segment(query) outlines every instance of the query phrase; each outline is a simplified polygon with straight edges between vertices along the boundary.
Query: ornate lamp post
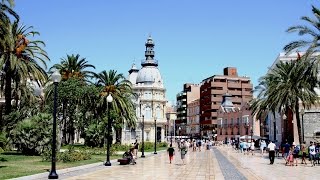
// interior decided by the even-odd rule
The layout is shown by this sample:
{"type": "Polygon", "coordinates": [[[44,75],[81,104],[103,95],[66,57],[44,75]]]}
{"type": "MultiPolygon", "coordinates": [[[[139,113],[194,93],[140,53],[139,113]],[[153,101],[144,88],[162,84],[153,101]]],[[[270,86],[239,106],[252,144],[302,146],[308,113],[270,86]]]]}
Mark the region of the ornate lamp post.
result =
{"type": "Polygon", "coordinates": [[[144,113],[142,113],[142,148],[141,149],[142,153],[141,157],[144,158],[145,158],[144,151],[144,113]]]}
{"type": "Polygon", "coordinates": [[[251,137],[251,142],[253,142],[253,127],[251,125],[250,129],[251,137]]]}
{"type": "Polygon", "coordinates": [[[50,173],[48,177],[48,179],[58,179],[58,175],[56,172],[56,120],[57,102],[57,88],[58,84],[61,80],[61,74],[58,72],[60,71],[55,71],[51,76],[54,86],[54,99],[53,116],[53,126],[52,143],[52,154],[51,169],[50,173]]]}
{"type": "Polygon", "coordinates": [[[113,98],[110,93],[107,97],[107,101],[108,115],[108,123],[107,138],[107,159],[105,165],[106,166],[111,166],[110,158],[110,154],[111,134],[110,136],[111,132],[111,124],[110,111],[111,103],[113,100],[113,98]]]}
{"type": "Polygon", "coordinates": [[[181,143],[181,127],[178,128],[179,132],[180,141],[181,143]]]}
{"type": "Polygon", "coordinates": [[[157,135],[157,129],[156,120],[156,116],[154,122],[155,122],[154,125],[154,130],[155,128],[154,132],[155,130],[155,135],[154,148],[154,154],[157,154],[156,149],[157,135]]]}

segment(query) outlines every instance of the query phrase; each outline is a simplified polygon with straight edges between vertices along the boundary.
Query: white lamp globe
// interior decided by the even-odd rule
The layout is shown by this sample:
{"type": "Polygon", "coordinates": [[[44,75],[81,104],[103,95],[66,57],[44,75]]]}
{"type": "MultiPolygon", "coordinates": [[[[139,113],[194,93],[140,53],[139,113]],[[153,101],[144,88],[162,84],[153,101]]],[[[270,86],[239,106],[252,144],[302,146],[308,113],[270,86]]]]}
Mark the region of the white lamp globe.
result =
{"type": "Polygon", "coordinates": [[[113,98],[110,93],[107,97],[107,102],[109,102],[109,103],[113,101],[113,98]]]}
{"type": "Polygon", "coordinates": [[[51,76],[51,78],[54,83],[59,83],[61,80],[61,75],[57,69],[51,76]]]}

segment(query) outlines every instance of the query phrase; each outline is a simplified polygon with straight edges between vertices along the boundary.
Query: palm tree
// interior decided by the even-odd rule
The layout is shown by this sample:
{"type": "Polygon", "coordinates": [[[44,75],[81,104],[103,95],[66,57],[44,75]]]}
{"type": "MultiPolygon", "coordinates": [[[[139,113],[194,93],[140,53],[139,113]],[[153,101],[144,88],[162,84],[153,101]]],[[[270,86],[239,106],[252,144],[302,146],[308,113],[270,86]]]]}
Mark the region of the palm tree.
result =
{"type": "Polygon", "coordinates": [[[284,62],[280,61],[275,68],[271,69],[271,72],[264,76],[261,82],[265,85],[266,88],[261,88],[257,100],[253,101],[251,107],[253,111],[253,114],[261,114],[266,111],[270,111],[274,113],[279,112],[279,113],[291,111],[295,115],[297,122],[297,126],[299,137],[299,141],[302,142],[301,129],[301,125],[299,113],[299,104],[301,103],[304,108],[309,109],[313,105],[317,103],[318,97],[317,93],[315,91],[316,84],[318,83],[317,78],[317,72],[313,72],[314,70],[313,66],[315,65],[316,61],[315,59],[308,59],[304,58],[306,59],[296,61],[284,62]]]}
{"type": "Polygon", "coordinates": [[[11,32],[5,35],[1,47],[3,49],[2,53],[0,57],[0,67],[4,67],[3,70],[5,74],[5,105],[6,109],[5,114],[9,114],[11,111],[12,89],[12,82],[16,82],[16,88],[18,83],[26,84],[27,79],[33,80],[42,85],[47,81],[47,75],[44,69],[46,69],[46,61],[50,60],[47,55],[46,51],[43,50],[41,46],[45,46],[44,42],[37,40],[32,40],[26,39],[29,37],[39,35],[39,33],[35,31],[31,31],[32,27],[33,26],[27,27],[23,25],[19,27],[18,21],[13,22],[15,23],[9,24],[6,28],[6,32],[11,32]]]}
{"type": "MultiPolygon", "coordinates": [[[[123,124],[125,121],[130,127],[135,127],[137,118],[135,114],[135,108],[134,104],[132,100],[134,96],[135,96],[131,87],[131,82],[125,79],[124,74],[117,74],[117,71],[113,70],[108,71],[103,71],[96,76],[97,80],[97,86],[102,86],[102,90],[100,94],[100,100],[98,106],[103,108],[105,111],[107,108],[107,104],[106,97],[110,94],[113,98],[113,100],[110,107],[113,111],[119,115],[114,121],[118,121],[114,124],[123,124]]],[[[121,127],[117,126],[116,129],[116,136],[117,143],[121,143],[121,127]]]]}
{"type": "Polygon", "coordinates": [[[304,25],[300,25],[289,27],[286,31],[290,33],[297,32],[299,36],[309,36],[308,40],[299,40],[293,41],[288,44],[284,47],[284,50],[289,53],[295,50],[301,50],[301,48],[306,48],[307,50],[307,55],[311,54],[314,52],[319,51],[320,35],[320,11],[317,7],[313,6],[312,7],[312,11],[315,17],[316,18],[312,18],[305,16],[301,17],[301,21],[302,20],[309,24],[311,26],[304,25]]]}
{"type": "MultiPolygon", "coordinates": [[[[88,64],[88,61],[86,61],[86,58],[81,58],[79,54],[75,55],[73,54],[71,55],[67,55],[67,57],[65,58],[61,58],[61,62],[58,64],[54,64],[49,70],[49,74],[51,74],[56,70],[58,70],[62,76],[62,81],[67,81],[72,78],[80,80],[80,81],[89,82],[89,78],[91,78],[96,75],[93,71],[86,70],[88,69],[86,68],[91,68],[95,69],[95,65],[88,64]]],[[[66,113],[68,109],[68,99],[62,99],[62,108],[63,118],[62,123],[64,128],[63,129],[63,136],[62,143],[65,144],[67,143],[67,138],[66,140],[67,132],[67,122],[66,113]]],[[[70,137],[69,141],[73,142],[72,141],[74,130],[73,123],[74,122],[70,121],[69,126],[69,137],[70,137]]],[[[48,86],[46,90],[46,95],[47,97],[51,96],[52,92],[53,86],[48,86]]]]}
{"type": "Polygon", "coordinates": [[[59,70],[62,76],[62,80],[67,80],[71,78],[74,78],[86,81],[88,81],[88,78],[91,78],[95,76],[96,74],[92,71],[85,70],[88,68],[92,68],[95,69],[95,66],[90,64],[89,65],[87,60],[86,62],[86,58],[80,58],[80,56],[79,54],[75,55],[73,54],[71,55],[67,55],[67,57],[66,58],[62,58],[60,63],[52,66],[49,71],[51,72],[55,70],[59,70]]]}

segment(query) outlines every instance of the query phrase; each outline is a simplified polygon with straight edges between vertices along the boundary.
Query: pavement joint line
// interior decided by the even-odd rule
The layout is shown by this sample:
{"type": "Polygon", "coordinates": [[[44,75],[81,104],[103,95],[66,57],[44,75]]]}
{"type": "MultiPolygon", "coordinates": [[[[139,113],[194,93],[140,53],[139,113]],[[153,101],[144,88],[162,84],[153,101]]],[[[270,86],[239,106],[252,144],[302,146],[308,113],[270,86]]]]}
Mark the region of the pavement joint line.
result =
{"type": "Polygon", "coordinates": [[[226,154],[225,157],[230,160],[239,171],[249,179],[261,180],[263,179],[256,174],[249,168],[242,165],[240,161],[234,157],[232,153],[229,152],[230,149],[229,149],[225,147],[220,147],[216,148],[220,150],[222,149],[227,151],[223,151],[227,153],[226,154]]]}

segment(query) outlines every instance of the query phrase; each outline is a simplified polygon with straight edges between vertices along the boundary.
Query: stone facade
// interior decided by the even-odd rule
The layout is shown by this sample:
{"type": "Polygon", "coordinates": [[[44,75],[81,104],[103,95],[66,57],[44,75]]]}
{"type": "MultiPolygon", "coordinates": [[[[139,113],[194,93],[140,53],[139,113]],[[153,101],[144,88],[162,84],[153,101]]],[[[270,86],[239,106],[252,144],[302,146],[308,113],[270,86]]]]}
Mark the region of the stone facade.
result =
{"type": "Polygon", "coordinates": [[[306,110],[305,111],[303,115],[301,114],[302,132],[304,137],[304,141],[305,141],[309,144],[310,141],[316,142],[314,141],[320,142],[320,109],[318,109],[312,108],[314,109],[306,110]],[[302,121],[303,118],[303,123],[302,121]]]}
{"type": "Polygon", "coordinates": [[[132,143],[137,139],[140,143],[142,140],[142,133],[144,133],[144,140],[154,142],[156,137],[158,142],[165,141],[165,130],[167,122],[165,114],[166,114],[166,90],[163,84],[160,72],[158,68],[158,61],[154,59],[155,52],[154,51],[154,44],[153,39],[149,36],[145,44],[145,60],[142,60],[141,64],[142,68],[138,69],[134,63],[132,67],[129,71],[129,75],[128,79],[133,85],[133,91],[137,94],[137,99],[135,99],[136,105],[136,116],[138,117],[136,129],[131,129],[125,125],[122,135],[122,142],[127,143],[132,143]],[[144,123],[144,132],[141,131],[144,123]]]}

